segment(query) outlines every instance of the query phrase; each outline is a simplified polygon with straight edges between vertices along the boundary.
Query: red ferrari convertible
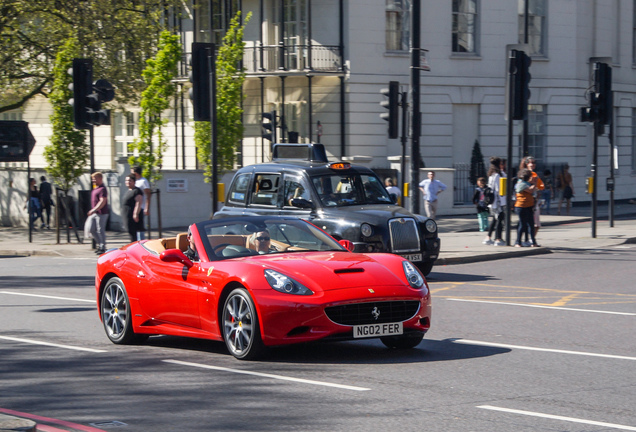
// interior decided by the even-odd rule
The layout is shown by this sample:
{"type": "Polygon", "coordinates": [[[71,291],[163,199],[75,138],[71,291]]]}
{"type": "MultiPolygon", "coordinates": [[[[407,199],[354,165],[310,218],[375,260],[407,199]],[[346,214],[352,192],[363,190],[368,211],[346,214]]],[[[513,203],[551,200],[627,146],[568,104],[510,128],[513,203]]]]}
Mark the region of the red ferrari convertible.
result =
{"type": "Polygon", "coordinates": [[[232,355],[239,359],[256,359],[267,347],[321,340],[336,340],[364,338],[378,338],[390,348],[412,348],[419,344],[430,325],[431,303],[428,285],[418,269],[407,260],[393,254],[366,254],[349,252],[352,246],[347,240],[337,241],[316,226],[296,218],[249,216],[204,221],[192,225],[187,232],[175,237],[135,242],[99,256],[96,274],[96,290],[99,314],[108,337],[115,344],[132,343],[156,334],[223,340],[232,355]]]}

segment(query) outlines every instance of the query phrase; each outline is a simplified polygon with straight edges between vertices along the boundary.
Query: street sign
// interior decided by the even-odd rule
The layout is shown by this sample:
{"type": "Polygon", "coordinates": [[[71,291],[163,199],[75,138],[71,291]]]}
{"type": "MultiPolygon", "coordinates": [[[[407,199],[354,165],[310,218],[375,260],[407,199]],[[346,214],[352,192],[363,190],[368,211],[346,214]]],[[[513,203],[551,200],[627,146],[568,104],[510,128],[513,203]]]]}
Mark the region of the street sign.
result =
{"type": "Polygon", "coordinates": [[[28,127],[28,123],[24,121],[0,121],[0,162],[28,162],[30,154],[35,144],[35,140],[28,127]]]}

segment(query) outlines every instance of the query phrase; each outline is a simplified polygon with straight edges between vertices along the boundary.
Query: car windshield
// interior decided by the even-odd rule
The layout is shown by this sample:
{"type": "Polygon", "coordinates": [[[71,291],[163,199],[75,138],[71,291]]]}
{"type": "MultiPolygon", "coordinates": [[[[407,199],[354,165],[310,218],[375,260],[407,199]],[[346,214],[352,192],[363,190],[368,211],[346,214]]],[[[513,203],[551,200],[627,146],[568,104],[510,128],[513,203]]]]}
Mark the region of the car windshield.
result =
{"type": "Polygon", "coordinates": [[[197,227],[208,256],[212,260],[219,260],[244,256],[283,253],[315,251],[345,251],[347,250],[331,237],[319,229],[301,219],[289,218],[243,217],[220,219],[198,223],[197,227]]]}
{"type": "Polygon", "coordinates": [[[375,204],[392,204],[393,202],[391,198],[379,179],[375,175],[352,173],[336,173],[327,175],[313,177],[312,182],[321,201],[324,207],[331,207],[352,205],[375,204]]]}

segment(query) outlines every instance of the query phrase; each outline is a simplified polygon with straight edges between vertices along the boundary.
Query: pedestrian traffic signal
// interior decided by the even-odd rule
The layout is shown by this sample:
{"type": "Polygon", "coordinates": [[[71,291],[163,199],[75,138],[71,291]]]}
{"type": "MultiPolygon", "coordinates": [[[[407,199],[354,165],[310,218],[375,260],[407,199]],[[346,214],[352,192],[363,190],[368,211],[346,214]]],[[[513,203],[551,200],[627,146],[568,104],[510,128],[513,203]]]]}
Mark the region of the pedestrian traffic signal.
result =
{"type": "Polygon", "coordinates": [[[389,81],[389,87],[381,89],[380,93],[383,95],[388,97],[388,100],[384,100],[380,102],[380,105],[389,111],[381,114],[380,117],[388,122],[388,137],[392,139],[398,138],[399,134],[399,82],[395,81],[389,81]]]}
{"type": "Polygon", "coordinates": [[[262,127],[262,138],[268,140],[272,143],[276,143],[276,130],[277,126],[276,111],[274,111],[262,113],[262,120],[263,118],[262,127]]]}
{"type": "Polygon", "coordinates": [[[512,75],[512,120],[526,120],[528,115],[528,102],[531,95],[529,84],[531,80],[530,67],[532,60],[524,51],[511,49],[510,67],[510,71],[512,75]]]}
{"type": "Polygon", "coordinates": [[[93,72],[91,59],[81,59],[77,58],[73,60],[73,66],[68,72],[73,78],[73,83],[69,85],[69,89],[73,92],[73,98],[68,101],[73,108],[74,125],[76,129],[88,129],[95,126],[110,124],[110,110],[102,109],[101,104],[113,100],[115,94],[115,90],[111,83],[104,79],[97,80],[94,84],[92,81],[93,72]]]}
{"type": "Polygon", "coordinates": [[[67,72],[72,76],[72,82],[69,86],[69,90],[73,91],[73,98],[69,100],[69,104],[73,107],[73,113],[74,127],[77,129],[89,129],[91,126],[88,115],[88,96],[92,91],[92,59],[86,59],[74,58],[72,66],[67,72]]]}
{"type": "Polygon", "coordinates": [[[193,104],[193,109],[194,113],[193,117],[195,121],[211,121],[211,113],[210,109],[211,99],[210,75],[214,66],[214,44],[195,42],[192,44],[190,80],[192,84],[189,94],[193,104]]]}

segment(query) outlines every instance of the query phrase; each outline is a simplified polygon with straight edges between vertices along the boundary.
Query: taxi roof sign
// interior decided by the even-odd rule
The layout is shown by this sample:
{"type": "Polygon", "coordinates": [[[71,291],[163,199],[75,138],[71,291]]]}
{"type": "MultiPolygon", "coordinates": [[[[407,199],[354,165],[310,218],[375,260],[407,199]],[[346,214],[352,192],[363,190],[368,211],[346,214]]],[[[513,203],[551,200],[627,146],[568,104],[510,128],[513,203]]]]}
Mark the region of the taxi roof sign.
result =
{"type": "Polygon", "coordinates": [[[351,164],[348,162],[333,162],[335,163],[330,163],[328,166],[329,168],[339,170],[343,170],[351,168],[351,164]]]}

